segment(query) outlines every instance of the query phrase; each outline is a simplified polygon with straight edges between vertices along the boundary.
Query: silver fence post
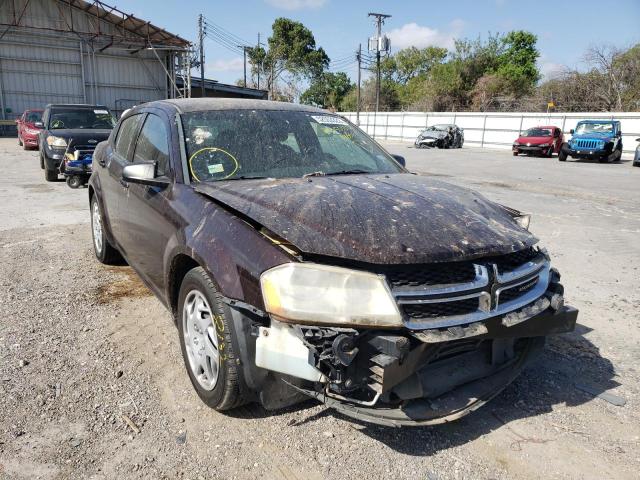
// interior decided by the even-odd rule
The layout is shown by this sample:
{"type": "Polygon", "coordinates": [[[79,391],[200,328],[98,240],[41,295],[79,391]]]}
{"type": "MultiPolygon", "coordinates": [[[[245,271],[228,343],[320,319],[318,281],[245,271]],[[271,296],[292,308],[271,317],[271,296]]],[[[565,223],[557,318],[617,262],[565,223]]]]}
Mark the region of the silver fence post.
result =
{"type": "Polygon", "coordinates": [[[522,113],[521,115],[520,124],[519,129],[519,131],[518,135],[520,136],[522,132],[522,128],[524,115],[522,113]]]}
{"type": "Polygon", "coordinates": [[[404,141],[404,128],[405,118],[405,114],[403,111],[401,119],[401,133],[400,137],[401,141],[404,141]]]}
{"type": "Polygon", "coordinates": [[[485,113],[484,117],[482,133],[481,142],[481,148],[485,147],[484,146],[484,142],[486,125],[487,116],[485,113]]]}

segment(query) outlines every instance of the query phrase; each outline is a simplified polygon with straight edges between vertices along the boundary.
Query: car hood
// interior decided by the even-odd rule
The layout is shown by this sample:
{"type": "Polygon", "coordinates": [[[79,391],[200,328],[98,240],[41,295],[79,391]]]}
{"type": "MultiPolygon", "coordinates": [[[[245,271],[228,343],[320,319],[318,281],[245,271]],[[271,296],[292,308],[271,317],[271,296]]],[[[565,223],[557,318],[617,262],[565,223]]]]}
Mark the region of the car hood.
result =
{"type": "Polygon", "coordinates": [[[523,144],[529,143],[533,145],[537,145],[546,143],[550,143],[554,140],[550,137],[523,137],[521,136],[515,141],[519,143],[525,143],[523,144]]]}
{"type": "Polygon", "coordinates": [[[425,263],[469,259],[481,256],[505,254],[536,244],[537,239],[515,223],[507,210],[472,191],[431,178],[406,173],[389,175],[352,175],[336,177],[315,177],[307,179],[271,179],[228,181],[195,184],[196,190],[272,231],[304,253],[379,264],[425,263]]]}
{"type": "Polygon", "coordinates": [[[447,134],[447,132],[441,131],[425,131],[420,134],[421,139],[422,138],[433,138],[437,139],[445,137],[447,134]]]}
{"type": "Polygon", "coordinates": [[[579,134],[574,134],[571,139],[574,140],[578,139],[593,140],[611,140],[614,136],[613,134],[604,132],[600,133],[596,132],[589,132],[591,133],[579,134]]]}
{"type": "Polygon", "coordinates": [[[54,130],[49,130],[48,134],[51,135],[67,139],[73,139],[73,144],[84,144],[88,142],[91,144],[96,144],[107,139],[112,131],[111,129],[58,129],[54,130]],[[95,143],[90,141],[95,139],[95,143]]]}

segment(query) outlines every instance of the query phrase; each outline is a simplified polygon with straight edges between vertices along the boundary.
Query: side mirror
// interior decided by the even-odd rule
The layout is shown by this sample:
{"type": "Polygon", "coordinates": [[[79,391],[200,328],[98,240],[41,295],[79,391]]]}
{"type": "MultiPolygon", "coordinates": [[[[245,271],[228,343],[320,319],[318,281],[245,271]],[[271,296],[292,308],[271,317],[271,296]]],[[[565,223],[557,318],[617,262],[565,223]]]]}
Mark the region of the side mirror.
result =
{"type": "Polygon", "coordinates": [[[554,135],[553,136],[557,138],[558,137],[560,136],[560,131],[554,131],[554,135]]]}
{"type": "Polygon", "coordinates": [[[44,126],[43,122],[39,121],[34,123],[34,126],[38,128],[43,128],[44,126]]]}
{"type": "Polygon", "coordinates": [[[146,162],[144,163],[138,163],[127,165],[123,168],[122,175],[122,179],[126,182],[152,186],[165,187],[170,184],[170,180],[166,177],[155,177],[156,162],[146,162]]]}
{"type": "Polygon", "coordinates": [[[574,134],[574,129],[572,129],[568,132],[572,135],[574,134]]]}
{"type": "Polygon", "coordinates": [[[402,167],[406,167],[406,161],[404,157],[400,155],[398,155],[392,154],[392,156],[402,167]]]}

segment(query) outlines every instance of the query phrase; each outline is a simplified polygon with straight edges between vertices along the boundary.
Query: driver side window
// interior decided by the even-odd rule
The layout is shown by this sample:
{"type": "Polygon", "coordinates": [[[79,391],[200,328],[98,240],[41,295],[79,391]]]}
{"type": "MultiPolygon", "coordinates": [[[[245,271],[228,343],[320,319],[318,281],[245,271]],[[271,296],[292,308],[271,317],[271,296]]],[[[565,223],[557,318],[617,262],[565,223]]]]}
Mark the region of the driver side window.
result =
{"type": "Polygon", "coordinates": [[[142,118],[142,114],[137,114],[127,118],[121,122],[115,142],[115,151],[120,157],[126,161],[128,161],[129,153],[134,137],[138,130],[139,125],[142,118]]]}
{"type": "Polygon", "coordinates": [[[134,162],[152,161],[156,162],[156,176],[164,176],[168,172],[169,152],[168,138],[169,134],[165,125],[162,119],[156,115],[152,114],[148,114],[137,141],[134,154],[134,162]]]}

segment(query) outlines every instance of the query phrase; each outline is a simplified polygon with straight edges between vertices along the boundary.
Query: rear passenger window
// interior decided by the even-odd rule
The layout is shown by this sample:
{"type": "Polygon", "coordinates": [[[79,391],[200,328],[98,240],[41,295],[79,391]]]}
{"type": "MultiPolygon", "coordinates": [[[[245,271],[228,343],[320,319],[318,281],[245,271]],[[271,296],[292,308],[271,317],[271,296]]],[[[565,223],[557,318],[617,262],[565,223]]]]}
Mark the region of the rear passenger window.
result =
{"type": "Polygon", "coordinates": [[[142,115],[136,114],[123,120],[119,128],[115,143],[115,149],[116,153],[126,160],[129,158],[129,153],[131,145],[134,139],[134,136],[138,130],[138,127],[142,119],[142,115]]]}
{"type": "Polygon", "coordinates": [[[157,165],[156,171],[156,175],[161,176],[166,174],[168,170],[169,153],[168,138],[169,134],[165,125],[161,118],[153,114],[149,114],[146,119],[142,129],[138,138],[134,154],[134,162],[149,161],[155,161],[157,165]]]}

